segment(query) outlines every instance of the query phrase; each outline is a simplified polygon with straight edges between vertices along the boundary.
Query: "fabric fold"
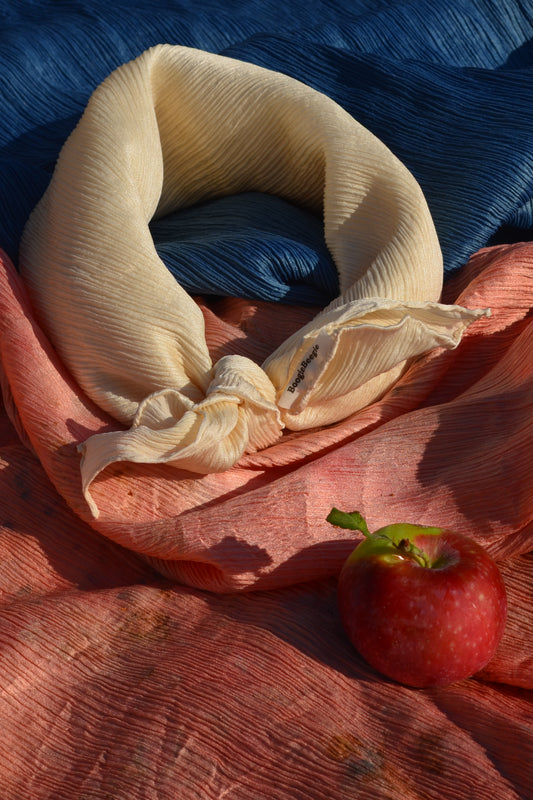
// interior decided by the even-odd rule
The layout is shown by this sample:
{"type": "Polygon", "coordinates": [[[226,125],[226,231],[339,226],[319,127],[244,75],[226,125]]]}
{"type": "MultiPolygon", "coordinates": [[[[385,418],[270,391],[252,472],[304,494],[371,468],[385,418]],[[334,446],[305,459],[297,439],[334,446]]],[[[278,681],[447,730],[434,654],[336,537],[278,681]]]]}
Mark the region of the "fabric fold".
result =
{"type": "Polygon", "coordinates": [[[198,403],[193,403],[186,395],[171,389],[163,390],[147,397],[140,405],[130,429],[126,431],[113,431],[94,435],[78,447],[82,455],[82,479],[85,496],[94,516],[98,516],[98,509],[90,494],[89,487],[96,476],[107,466],[117,461],[144,463],[169,463],[178,468],[204,474],[222,472],[231,467],[244,453],[253,453],[277,441],[281,435],[282,427],[279,411],[275,403],[275,390],[263,370],[247,358],[236,356],[225,356],[218,361],[205,398],[198,403]]]}
{"type": "Polygon", "coordinates": [[[243,454],[274,444],[284,427],[294,430],[324,425],[345,418],[382,396],[402,372],[408,360],[437,346],[455,347],[465,326],[485,312],[438,305],[443,279],[442,255],[427,203],[414,177],[386,146],[331,99],[296,80],[255,65],[185,47],[159,44],[113,72],[95,91],[79,123],[63,147],[49,187],[28,221],[21,244],[20,267],[40,322],[78,384],[97,405],[129,429],[97,436],[83,445],[82,479],[88,501],[91,480],[114,461],[167,461],[203,473],[231,468],[243,454]],[[156,252],[149,228],[150,221],[207,199],[251,191],[272,194],[323,216],[324,238],[337,267],[341,294],[325,310],[272,353],[262,367],[249,361],[214,372],[206,342],[203,317],[196,303],[173,278],[156,252]]]}
{"type": "Polygon", "coordinates": [[[355,408],[361,408],[376,399],[377,387],[387,388],[401,372],[408,360],[437,347],[454,348],[459,342],[465,329],[474,321],[489,312],[436,303],[401,302],[379,298],[370,298],[325,311],[287,340],[263,365],[275,385],[280,387],[277,400],[285,425],[294,430],[337,422],[346,417],[355,408]]]}

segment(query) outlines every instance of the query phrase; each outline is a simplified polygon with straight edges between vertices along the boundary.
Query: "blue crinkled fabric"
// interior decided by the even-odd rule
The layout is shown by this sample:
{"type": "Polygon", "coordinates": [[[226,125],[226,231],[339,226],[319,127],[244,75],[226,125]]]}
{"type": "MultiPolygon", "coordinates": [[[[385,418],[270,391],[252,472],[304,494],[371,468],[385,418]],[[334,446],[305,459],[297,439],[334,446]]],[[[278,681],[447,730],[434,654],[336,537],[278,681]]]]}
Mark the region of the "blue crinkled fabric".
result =
{"type": "MultiPolygon", "coordinates": [[[[15,261],[23,225],[48,183],[61,146],[76,123],[95,87],[116,67],[157,43],[183,44],[244,60],[291,75],[329,96],[386,143],[414,174],[426,196],[442,246],[446,276],[458,270],[477,249],[495,242],[531,239],[533,224],[533,5],[515,0],[464,0],[451,4],[430,0],[391,2],[340,0],[334,3],[266,0],[226,4],[219,2],[65,2],[4,0],[0,5],[0,103],[4,122],[0,130],[0,244],[15,261]]],[[[338,293],[337,274],[323,240],[321,220],[279,198],[255,194],[218,199],[153,223],[152,232],[158,253],[177,280],[192,294],[228,295],[322,306],[338,293]]]]}

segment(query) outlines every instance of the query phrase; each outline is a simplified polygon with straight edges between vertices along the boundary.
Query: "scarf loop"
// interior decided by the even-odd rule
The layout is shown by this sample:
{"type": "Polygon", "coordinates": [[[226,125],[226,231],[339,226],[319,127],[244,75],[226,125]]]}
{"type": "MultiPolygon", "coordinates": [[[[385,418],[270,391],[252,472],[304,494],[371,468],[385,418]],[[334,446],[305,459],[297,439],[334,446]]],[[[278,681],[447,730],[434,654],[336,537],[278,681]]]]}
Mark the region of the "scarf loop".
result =
{"type": "Polygon", "coordinates": [[[94,92],[82,117],[62,149],[51,182],[25,227],[20,252],[21,272],[40,322],[84,393],[119,423],[118,429],[93,435],[80,445],[83,492],[94,516],[99,512],[90,494],[90,484],[105,467],[115,462],[166,463],[200,474],[227,471],[244,455],[265,449],[279,440],[284,429],[299,431],[339,422],[375,401],[397,380],[410,360],[436,347],[454,348],[469,324],[489,311],[439,303],[443,277],[441,250],[425,198],[415,178],[381,141],[329,98],[293,78],[247,63],[182,46],[157,45],[114,71],[94,92]],[[259,364],[241,355],[222,356],[214,365],[207,348],[202,311],[168,271],[156,251],[148,223],[205,200],[249,191],[263,192],[280,197],[322,216],[325,240],[339,274],[340,295],[259,364]]]}

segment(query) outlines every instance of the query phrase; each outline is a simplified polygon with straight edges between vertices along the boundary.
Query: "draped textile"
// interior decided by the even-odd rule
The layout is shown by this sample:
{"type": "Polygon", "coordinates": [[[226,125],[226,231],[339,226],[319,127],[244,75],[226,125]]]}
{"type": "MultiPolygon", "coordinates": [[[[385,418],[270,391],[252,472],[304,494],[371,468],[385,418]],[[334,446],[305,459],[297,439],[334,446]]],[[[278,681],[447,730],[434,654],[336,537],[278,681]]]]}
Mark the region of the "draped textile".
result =
{"type": "Polygon", "coordinates": [[[284,429],[302,430],[337,422],[376,400],[398,378],[408,361],[435,347],[456,347],[465,328],[485,311],[438,304],[442,286],[442,259],[438,240],[421,190],[405,167],[374,137],[330,99],[280,74],[190,48],[158,45],[114,72],[93,94],[83,116],[61,152],[50,185],[24,229],[18,261],[34,307],[57,352],[87,395],[119,422],[131,423],[131,428],[97,435],[82,443],[82,477],[86,498],[95,516],[99,513],[88,491],[92,481],[105,467],[116,462],[166,463],[196,473],[226,472],[243,456],[275,444],[284,429]],[[284,197],[318,213],[323,208],[325,240],[334,258],[341,294],[259,364],[240,355],[229,355],[212,365],[205,339],[203,315],[156,254],[148,222],[206,199],[245,190],[284,197]]]}
{"type": "MultiPolygon", "coordinates": [[[[0,357],[4,410],[0,417],[0,598],[0,702],[4,724],[0,794],[7,797],[58,798],[306,798],[529,798],[533,781],[532,677],[533,395],[533,263],[531,190],[533,10],[524,2],[318,2],[152,3],[40,2],[1,2],[0,95],[6,121],[0,130],[0,281],[0,357]],[[96,89],[116,68],[161,43],[196,49],[283,74],[328,98],[381,142],[420,185],[442,250],[444,283],[439,304],[492,311],[471,323],[454,349],[439,347],[418,356],[371,404],[327,425],[287,432],[267,447],[244,455],[229,470],[201,475],[164,464],[114,463],[95,478],[90,490],[100,514],[94,518],[83,494],[78,446],[94,434],[118,430],[117,420],[86,393],[47,330],[46,320],[30,295],[18,254],[22,232],[54,173],[57,157],[96,89]],[[443,689],[415,691],[384,681],[359,659],[343,635],[335,608],[335,577],[357,538],[324,522],[331,506],[362,511],[372,528],[400,519],[457,528],[479,540],[497,558],[508,590],[509,620],[497,656],[478,676],[443,689]]],[[[150,223],[150,237],[173,282],[184,286],[203,326],[209,362],[238,357],[259,365],[314,318],[341,290],[318,212],[261,191],[212,199],[150,223]]]]}

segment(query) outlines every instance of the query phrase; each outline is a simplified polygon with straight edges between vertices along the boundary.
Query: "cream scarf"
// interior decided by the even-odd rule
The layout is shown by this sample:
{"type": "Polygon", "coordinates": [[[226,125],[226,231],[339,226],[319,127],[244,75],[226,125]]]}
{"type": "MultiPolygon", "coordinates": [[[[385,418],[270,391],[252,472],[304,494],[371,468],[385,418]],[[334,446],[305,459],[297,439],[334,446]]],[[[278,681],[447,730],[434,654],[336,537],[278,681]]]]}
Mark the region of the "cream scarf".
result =
{"type": "Polygon", "coordinates": [[[299,430],[337,422],[379,398],[399,376],[408,360],[435,347],[456,347],[466,326],[484,312],[439,304],[443,276],[441,252],[428,207],[416,180],[387,147],[332,100],[292,78],[246,63],[181,46],[157,45],[113,72],[95,91],[77,127],[63,147],[49,187],[27,223],[20,252],[20,266],[41,324],[83,391],[126,428],[94,435],[81,445],[83,489],[94,514],[98,513],[89,493],[90,483],[108,465],[116,461],[165,462],[199,473],[225,471],[245,455],[277,442],[284,428],[299,430]],[[269,192],[322,215],[326,241],[338,269],[341,295],[259,365],[241,356],[225,356],[213,365],[205,341],[203,314],[158,258],[149,230],[149,220],[203,200],[246,191],[269,192]]]}

